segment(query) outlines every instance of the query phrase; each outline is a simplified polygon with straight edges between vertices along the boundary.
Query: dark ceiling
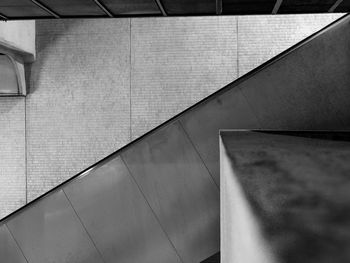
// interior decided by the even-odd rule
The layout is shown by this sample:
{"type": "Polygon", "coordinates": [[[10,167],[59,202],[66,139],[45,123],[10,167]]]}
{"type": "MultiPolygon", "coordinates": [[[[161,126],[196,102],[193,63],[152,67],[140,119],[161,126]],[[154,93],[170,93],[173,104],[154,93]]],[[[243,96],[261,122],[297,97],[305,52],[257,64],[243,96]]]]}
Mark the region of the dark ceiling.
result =
{"type": "Polygon", "coordinates": [[[105,17],[124,17],[147,16],[181,16],[204,15],[229,15],[262,14],[287,14],[308,13],[349,12],[350,8],[350,0],[0,0],[0,18],[5,20],[26,19],[60,18],[105,17]]]}

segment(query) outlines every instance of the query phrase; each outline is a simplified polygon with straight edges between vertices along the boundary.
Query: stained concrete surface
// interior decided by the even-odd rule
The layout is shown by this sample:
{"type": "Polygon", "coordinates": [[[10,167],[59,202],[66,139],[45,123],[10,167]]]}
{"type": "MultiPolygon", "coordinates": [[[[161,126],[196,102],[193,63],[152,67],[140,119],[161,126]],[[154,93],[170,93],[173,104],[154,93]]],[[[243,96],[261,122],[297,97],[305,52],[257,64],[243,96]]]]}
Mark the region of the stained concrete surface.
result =
{"type": "Polygon", "coordinates": [[[349,193],[350,181],[350,133],[344,133],[335,140],[328,134],[317,133],[316,138],[312,138],[312,132],[301,134],[291,132],[286,135],[275,134],[260,132],[226,131],[220,133],[227,154],[230,159],[234,174],[222,174],[222,176],[232,176],[236,177],[243,190],[245,196],[262,228],[265,239],[281,262],[306,262],[311,263],[350,262],[350,213],[350,197],[349,193]]]}

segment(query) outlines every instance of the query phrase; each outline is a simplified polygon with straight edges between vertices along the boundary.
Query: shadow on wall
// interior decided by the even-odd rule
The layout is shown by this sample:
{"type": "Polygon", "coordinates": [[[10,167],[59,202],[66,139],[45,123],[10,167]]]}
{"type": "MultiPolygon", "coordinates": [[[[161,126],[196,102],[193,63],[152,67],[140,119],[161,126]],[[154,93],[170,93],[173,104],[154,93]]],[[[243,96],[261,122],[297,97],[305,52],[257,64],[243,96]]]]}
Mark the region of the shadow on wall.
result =
{"type": "Polygon", "coordinates": [[[22,103],[23,97],[0,97],[0,104],[6,104],[6,107],[1,107],[0,105],[0,116],[4,115],[12,111],[13,108],[17,108],[17,105],[20,103],[22,103]]]}
{"type": "Polygon", "coordinates": [[[26,63],[25,66],[26,78],[27,94],[34,93],[37,87],[36,83],[40,80],[41,71],[45,66],[45,56],[48,54],[47,51],[51,46],[55,46],[54,43],[58,41],[62,37],[67,34],[75,28],[79,26],[84,20],[71,19],[67,19],[53,20],[42,20],[36,21],[36,47],[37,59],[32,63],[26,63]],[[43,34],[51,36],[44,41],[39,41],[38,38],[43,34]]]}

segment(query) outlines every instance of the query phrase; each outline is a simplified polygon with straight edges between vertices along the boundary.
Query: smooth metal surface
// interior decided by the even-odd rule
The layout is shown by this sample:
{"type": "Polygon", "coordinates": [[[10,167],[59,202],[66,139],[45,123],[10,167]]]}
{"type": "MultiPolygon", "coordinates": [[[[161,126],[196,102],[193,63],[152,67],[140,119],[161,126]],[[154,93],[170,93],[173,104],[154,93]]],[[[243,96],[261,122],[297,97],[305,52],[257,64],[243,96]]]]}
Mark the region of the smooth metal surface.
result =
{"type": "Polygon", "coordinates": [[[10,230],[24,254],[29,263],[46,263],[50,262],[79,263],[103,263],[101,258],[69,203],[62,190],[48,196],[29,209],[25,210],[18,214],[7,223],[10,230]]]}
{"type": "Polygon", "coordinates": [[[252,108],[263,128],[268,129],[289,129],[300,130],[304,129],[315,130],[321,129],[326,130],[342,130],[350,127],[350,104],[348,98],[350,94],[350,66],[350,52],[349,45],[350,39],[349,16],[340,23],[337,23],[321,35],[313,39],[306,44],[300,47],[238,85],[238,87],[252,108]]]}
{"type": "Polygon", "coordinates": [[[219,248],[219,192],[208,172],[186,136],[180,124],[176,122],[148,137],[122,153],[123,158],[148,201],[174,245],[183,261],[187,263],[198,262],[217,252],[219,248]]]}
{"type": "Polygon", "coordinates": [[[274,7],[272,11],[272,14],[277,14],[280,7],[283,1],[284,0],[276,0],[275,6],[274,7]]]}
{"type": "Polygon", "coordinates": [[[114,16],[107,8],[107,7],[98,0],[94,0],[95,4],[105,13],[110,17],[114,17],[114,16]]]}
{"type": "Polygon", "coordinates": [[[0,226],[0,258],[1,262],[8,263],[27,263],[27,262],[16,243],[8,229],[6,225],[4,224],[0,226]]]}
{"type": "Polygon", "coordinates": [[[233,88],[214,99],[203,104],[182,116],[180,120],[183,126],[213,177],[217,185],[220,185],[219,152],[219,139],[218,135],[220,129],[226,129],[245,128],[249,129],[260,128],[260,125],[254,113],[239,89],[233,88]]]}
{"type": "Polygon", "coordinates": [[[56,18],[60,18],[60,16],[52,10],[40,2],[36,0],[31,0],[33,3],[45,11],[49,14],[56,18]]]}
{"type": "Polygon", "coordinates": [[[337,7],[344,1],[342,0],[337,0],[328,11],[329,12],[331,13],[334,12],[337,7]]]}
{"type": "Polygon", "coordinates": [[[151,209],[139,190],[120,157],[116,157],[102,166],[67,186],[64,190],[73,206],[102,255],[105,262],[132,263],[138,262],[151,263],[158,262],[177,263],[181,262],[170,242],[163,231],[151,209]]]}

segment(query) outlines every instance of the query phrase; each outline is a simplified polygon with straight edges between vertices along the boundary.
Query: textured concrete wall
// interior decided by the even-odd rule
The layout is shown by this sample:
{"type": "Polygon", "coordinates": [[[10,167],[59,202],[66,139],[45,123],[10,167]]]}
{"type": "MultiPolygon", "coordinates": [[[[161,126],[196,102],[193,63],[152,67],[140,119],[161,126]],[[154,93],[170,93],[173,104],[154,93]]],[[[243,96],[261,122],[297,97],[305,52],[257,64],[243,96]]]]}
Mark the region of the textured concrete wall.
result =
{"type": "Polygon", "coordinates": [[[27,98],[27,159],[28,199],[31,200],[126,144],[130,137],[130,112],[129,99],[130,87],[129,74],[130,40],[129,19],[119,20],[81,20],[45,21],[37,22],[37,60],[33,65],[31,71],[31,93],[27,98]]]}
{"type": "Polygon", "coordinates": [[[25,112],[23,100],[20,104],[17,100],[0,101],[0,139],[2,150],[0,163],[1,171],[14,171],[3,173],[0,186],[1,197],[0,202],[1,214],[6,214],[25,202],[25,177],[27,176],[28,191],[27,196],[31,200],[135,138],[139,136],[263,62],[335,19],[338,15],[310,15],[306,16],[270,16],[171,18],[96,20],[54,20],[37,22],[37,61],[32,65],[30,81],[31,94],[26,98],[26,123],[24,120],[25,112]],[[27,165],[25,168],[25,123],[27,136],[27,165]],[[9,119],[12,115],[16,116],[15,120],[9,119]]]}
{"type": "Polygon", "coordinates": [[[131,75],[132,79],[132,94],[131,98],[132,112],[132,139],[138,137],[222,87],[237,78],[237,17],[216,17],[188,18],[183,18],[133,19],[131,25],[132,39],[131,43],[132,57],[131,75]]]}
{"type": "Polygon", "coordinates": [[[267,16],[244,16],[238,17],[238,59],[239,77],[270,59],[313,33],[317,31],[338,18],[342,16],[342,14],[314,14],[310,15],[289,15],[267,16]]]}
{"type": "Polygon", "coordinates": [[[0,98],[0,218],[6,215],[25,204],[26,200],[26,184],[25,161],[25,102],[24,98],[0,98]]]}

